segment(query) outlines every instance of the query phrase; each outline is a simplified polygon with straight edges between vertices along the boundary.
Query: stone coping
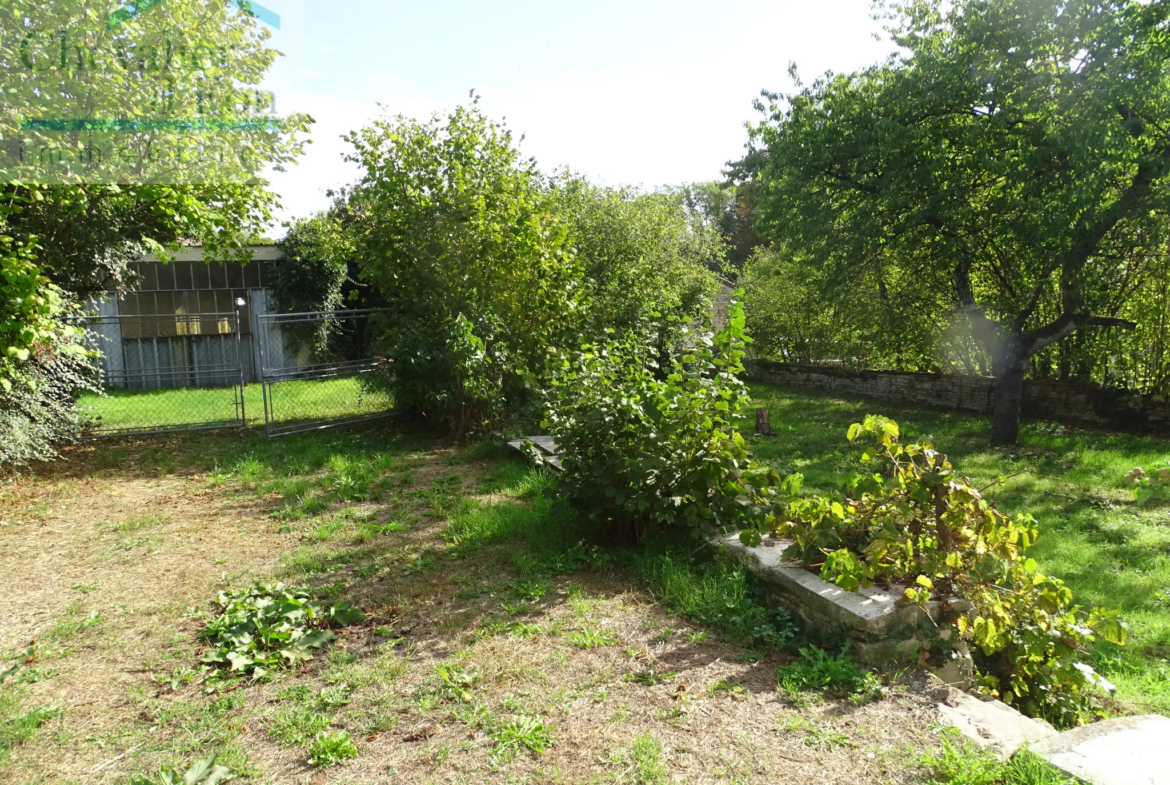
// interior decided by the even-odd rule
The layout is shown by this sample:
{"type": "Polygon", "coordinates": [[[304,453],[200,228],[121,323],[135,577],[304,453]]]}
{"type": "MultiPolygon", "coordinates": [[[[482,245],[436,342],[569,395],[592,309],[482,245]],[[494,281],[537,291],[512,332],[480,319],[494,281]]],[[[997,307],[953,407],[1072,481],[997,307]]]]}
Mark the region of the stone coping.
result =
{"type": "Polygon", "coordinates": [[[819,621],[843,624],[867,637],[884,637],[897,628],[912,626],[918,622],[921,612],[917,605],[905,601],[900,587],[888,590],[875,586],[849,592],[825,581],[798,562],[783,560],[782,553],[792,542],[772,538],[764,541],[760,546],[750,547],[741,543],[738,533],[715,539],[714,544],[740,558],[751,571],[766,582],[773,585],[804,615],[812,615],[819,621]]]}
{"type": "Polygon", "coordinates": [[[1116,718],[1080,727],[1055,735],[1032,746],[1032,751],[1066,773],[1093,785],[1170,785],[1170,719],[1159,714],[1116,718]]]}

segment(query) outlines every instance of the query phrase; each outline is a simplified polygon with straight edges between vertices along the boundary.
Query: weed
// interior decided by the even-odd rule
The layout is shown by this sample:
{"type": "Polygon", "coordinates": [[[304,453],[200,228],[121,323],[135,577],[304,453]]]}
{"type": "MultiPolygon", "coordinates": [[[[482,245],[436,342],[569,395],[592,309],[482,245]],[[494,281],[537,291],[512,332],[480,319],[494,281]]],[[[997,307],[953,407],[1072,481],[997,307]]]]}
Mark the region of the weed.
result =
{"type": "Polygon", "coordinates": [[[511,720],[499,726],[492,735],[496,741],[491,755],[496,762],[505,762],[514,759],[518,753],[525,749],[538,754],[545,752],[553,745],[551,731],[542,718],[535,716],[515,715],[511,720]]]}
{"type": "Polygon", "coordinates": [[[65,643],[76,637],[82,632],[99,624],[102,620],[100,612],[95,610],[83,616],[81,611],[81,607],[77,602],[72,602],[67,605],[65,615],[46,631],[43,637],[48,640],[58,643],[65,643]]]}
{"type": "Polygon", "coordinates": [[[22,711],[23,689],[18,687],[0,689],[0,766],[6,763],[10,753],[13,748],[30,740],[39,728],[60,714],[60,709],[43,706],[26,712],[22,711]]]}
{"type": "Polygon", "coordinates": [[[846,653],[831,655],[819,648],[810,646],[802,649],[800,659],[792,664],[778,668],[778,682],[785,693],[792,695],[807,691],[829,691],[847,695],[856,703],[864,703],[880,697],[882,688],[881,683],[873,673],[863,669],[846,653]]]}
{"type": "Polygon", "coordinates": [[[741,680],[727,677],[722,677],[707,687],[707,694],[713,697],[721,695],[727,695],[736,700],[741,700],[745,692],[741,680]]]}
{"type": "Polygon", "coordinates": [[[248,589],[219,593],[217,602],[221,610],[220,615],[209,619],[204,630],[198,635],[211,646],[200,660],[213,668],[230,668],[231,673],[249,673],[254,677],[263,676],[269,669],[312,659],[312,652],[326,645],[336,636],[328,627],[349,625],[364,618],[362,612],[343,601],[329,607],[315,600],[308,589],[258,583],[248,589]]]}
{"type": "Polygon", "coordinates": [[[781,731],[790,732],[799,730],[807,733],[802,743],[815,748],[826,748],[831,751],[841,747],[853,747],[857,744],[844,734],[828,726],[819,726],[809,721],[797,718],[793,718],[780,727],[781,731]]]}
{"type": "Polygon", "coordinates": [[[357,757],[358,749],[346,731],[326,732],[322,731],[315,736],[308,746],[308,761],[311,766],[322,768],[336,765],[350,759],[357,757]]]}
{"type": "Polygon", "coordinates": [[[435,675],[440,685],[441,691],[445,694],[457,698],[466,703],[472,700],[471,691],[480,678],[480,670],[474,667],[466,669],[454,664],[443,664],[436,667],[435,675]]]}
{"type": "Polygon", "coordinates": [[[520,581],[514,581],[508,584],[509,591],[512,597],[519,600],[530,601],[538,600],[543,597],[552,584],[544,581],[530,581],[522,580],[520,581]]]}
{"type": "Polygon", "coordinates": [[[157,775],[138,775],[130,778],[130,785],[217,785],[231,778],[231,769],[226,766],[215,764],[218,756],[214,754],[196,762],[183,773],[164,766],[157,775]]]}
{"type": "Polygon", "coordinates": [[[594,627],[586,626],[575,632],[570,633],[567,637],[568,643],[577,648],[588,649],[617,644],[617,637],[609,631],[594,627]]]}
{"type": "Polygon", "coordinates": [[[350,701],[350,687],[348,683],[342,682],[323,689],[318,694],[317,703],[323,709],[329,710],[336,709],[348,704],[350,701]]]}
{"type": "Polygon", "coordinates": [[[636,785],[664,785],[667,781],[665,768],[661,762],[662,744],[655,738],[647,734],[641,734],[636,737],[631,747],[627,750],[621,750],[613,755],[614,762],[626,767],[632,783],[636,785]]]}
{"type": "Polygon", "coordinates": [[[655,686],[661,683],[671,682],[678,676],[677,672],[671,671],[659,671],[652,667],[650,667],[635,673],[629,674],[627,677],[630,681],[636,683],[649,687],[655,686]]]}
{"type": "Polygon", "coordinates": [[[434,570],[438,570],[439,566],[433,555],[429,554],[417,557],[405,566],[402,574],[408,576],[410,575],[423,574],[434,570]]]}
{"type": "Polygon", "coordinates": [[[532,639],[542,634],[541,628],[537,624],[526,622],[512,622],[506,627],[506,632],[508,636],[524,639],[532,639]]]}
{"type": "Polygon", "coordinates": [[[1076,785],[1076,780],[1065,776],[1046,762],[1025,750],[1020,751],[1007,761],[1003,761],[987,750],[978,748],[966,741],[958,739],[956,730],[949,730],[943,735],[940,751],[924,755],[913,762],[921,770],[923,785],[1076,785]]]}
{"type": "Polygon", "coordinates": [[[328,714],[302,706],[294,705],[277,709],[268,725],[268,735],[280,744],[287,747],[300,746],[320,732],[328,728],[332,720],[328,714]]]}

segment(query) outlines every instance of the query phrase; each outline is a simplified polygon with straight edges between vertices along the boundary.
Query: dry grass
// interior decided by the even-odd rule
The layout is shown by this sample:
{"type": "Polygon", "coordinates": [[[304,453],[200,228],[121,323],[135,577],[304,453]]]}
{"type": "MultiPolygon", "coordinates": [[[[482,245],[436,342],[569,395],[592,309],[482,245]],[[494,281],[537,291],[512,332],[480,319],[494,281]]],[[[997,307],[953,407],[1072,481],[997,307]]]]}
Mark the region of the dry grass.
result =
{"type": "Polygon", "coordinates": [[[775,671],[785,656],[775,652],[757,660],[667,612],[620,572],[596,568],[558,576],[531,572],[516,540],[453,548],[441,537],[448,508],[526,503],[481,482],[498,464],[437,447],[404,455],[383,490],[364,502],[340,503],[300,521],[274,517],[287,500],[257,483],[209,478],[202,466],[185,466],[186,441],[172,438],[171,460],[162,472],[141,472],[138,451],[158,448],[148,441],[133,442],[127,459],[111,467],[100,444],[75,452],[72,460],[7,486],[0,503],[0,593],[8,600],[0,624],[0,654],[23,658],[24,709],[47,706],[62,710],[0,766],[4,783],[119,783],[132,774],[187,763],[212,750],[248,781],[282,783],[369,782],[827,783],[904,781],[907,754],[935,746],[933,702],[913,677],[894,685],[886,699],[864,706],[814,696],[796,706],[776,690],[775,671]],[[330,651],[304,668],[222,693],[208,695],[200,684],[197,609],[206,609],[218,589],[274,578],[335,588],[369,614],[369,622],[346,630],[330,651]],[[343,765],[319,770],[310,767],[296,728],[326,726],[352,734],[360,754],[343,765]],[[500,744],[510,729],[524,739],[552,741],[544,752],[500,744]],[[404,529],[371,535],[362,524],[404,521],[404,529]]]}

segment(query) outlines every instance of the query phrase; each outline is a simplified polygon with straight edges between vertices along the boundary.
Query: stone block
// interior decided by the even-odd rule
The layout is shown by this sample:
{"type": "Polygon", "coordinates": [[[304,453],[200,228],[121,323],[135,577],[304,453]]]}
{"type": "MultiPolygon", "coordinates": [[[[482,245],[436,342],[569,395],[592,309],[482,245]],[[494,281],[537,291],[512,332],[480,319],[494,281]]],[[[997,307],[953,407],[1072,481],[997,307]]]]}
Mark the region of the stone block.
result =
{"type": "Polygon", "coordinates": [[[919,640],[913,638],[898,640],[889,639],[872,642],[858,642],[853,644],[851,651],[859,663],[868,667],[884,667],[894,663],[909,663],[915,660],[920,648],[919,640]]]}
{"type": "Polygon", "coordinates": [[[917,624],[921,612],[916,606],[905,602],[900,591],[888,591],[874,586],[851,593],[824,581],[796,562],[782,560],[783,551],[792,543],[785,541],[773,541],[774,545],[746,546],[739,541],[738,534],[717,538],[714,544],[729,551],[744,562],[748,569],[772,586],[782,603],[814,622],[828,624],[841,624],[867,637],[878,638],[886,637],[891,630],[917,624]]]}
{"type": "Polygon", "coordinates": [[[1092,785],[1170,785],[1170,719],[1160,714],[1118,718],[1080,727],[1052,737],[1030,747],[1031,751],[1068,774],[1092,785]]]}
{"type": "Polygon", "coordinates": [[[1013,708],[997,700],[984,701],[952,689],[947,702],[938,704],[939,720],[941,724],[956,728],[962,735],[979,746],[986,747],[1002,758],[1007,759],[1025,744],[1033,745],[1056,736],[1057,732],[1050,726],[1038,720],[1026,717],[1013,708]]]}

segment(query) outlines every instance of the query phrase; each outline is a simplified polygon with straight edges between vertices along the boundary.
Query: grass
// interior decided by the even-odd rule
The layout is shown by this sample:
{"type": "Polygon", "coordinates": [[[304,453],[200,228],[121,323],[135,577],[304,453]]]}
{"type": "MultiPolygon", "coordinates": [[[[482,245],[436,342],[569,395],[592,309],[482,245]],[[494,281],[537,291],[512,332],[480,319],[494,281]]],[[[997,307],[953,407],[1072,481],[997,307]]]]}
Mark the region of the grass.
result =
{"type": "MultiPolygon", "coordinates": [[[[185,388],[138,390],[108,390],[105,397],[87,393],[78,400],[79,411],[94,422],[98,432],[128,429],[161,429],[196,423],[229,423],[238,419],[239,387],[220,388],[185,388]]],[[[275,423],[282,424],[338,418],[357,417],[387,411],[392,407],[392,400],[387,392],[366,388],[358,378],[282,382],[273,386],[270,403],[275,423]]],[[[264,424],[264,402],[261,384],[254,383],[245,385],[244,397],[247,424],[264,424]]]]}
{"type": "MultiPolygon", "coordinates": [[[[104,774],[114,781],[217,751],[242,782],[283,781],[315,759],[322,783],[396,776],[404,781],[579,781],[656,783],[678,779],[760,781],[752,772],[781,770],[789,756],[818,763],[793,782],[839,779],[956,782],[982,764],[957,747],[952,768],[905,770],[925,750],[947,756],[924,726],[934,704],[890,688],[898,700],[849,703],[849,694],[870,695],[875,684],[834,654],[781,671],[810,640],[789,615],[763,608],[761,588],[743,568],[713,560],[691,544],[656,540],[628,549],[603,548],[544,494],[551,478],[515,459],[496,441],[458,447],[421,433],[371,426],[268,440],[256,429],[91,443],[43,477],[29,477],[0,496],[3,544],[20,545],[31,526],[61,538],[36,561],[16,549],[0,560],[0,584],[13,598],[14,610],[0,631],[10,641],[46,640],[69,654],[27,686],[27,699],[0,719],[23,718],[52,695],[71,694],[82,672],[132,675],[88,680],[101,708],[70,710],[50,727],[11,743],[15,781],[67,781],[126,751],[104,774]],[[218,590],[283,576],[364,608],[369,622],[349,630],[310,663],[219,694],[200,677],[196,614],[218,590]],[[148,533],[153,547],[130,562],[101,561],[91,543],[148,533]],[[14,570],[35,561],[45,587],[32,593],[14,570]],[[791,731],[744,734],[770,712],[762,727],[791,731]],[[870,762],[851,745],[881,752],[870,762]],[[778,692],[778,673],[788,674],[786,691],[778,692]]],[[[778,438],[755,440],[755,451],[827,489],[851,459],[843,431],[866,410],[890,412],[912,433],[930,433],[967,470],[999,475],[1006,453],[987,454],[980,420],[754,389],[771,408],[778,438]]],[[[1150,510],[1134,510],[1119,482],[1092,514],[1129,515],[1156,531],[1150,510]]],[[[1025,438],[1104,440],[1114,437],[1026,427],[1025,438]]],[[[1034,480],[1076,473],[1047,468],[1047,447],[1018,459],[1042,466],[1034,480]]],[[[1147,637],[1123,652],[1149,673],[1147,637]]],[[[1128,444],[1112,463],[1123,467],[1137,453],[1128,444]]],[[[1003,500],[1026,475],[1001,490],[1003,500]]]]}
{"type": "Polygon", "coordinates": [[[904,440],[929,440],[980,487],[1001,476],[1020,473],[989,493],[999,507],[1012,514],[1030,513],[1036,517],[1042,535],[1031,553],[1040,562],[1042,570],[1066,581],[1081,604],[1120,608],[1131,627],[1131,641],[1123,648],[1100,644],[1091,664],[1119,687],[1118,698],[1130,711],[1170,713],[1170,524],[1170,510],[1165,506],[1137,507],[1122,480],[1125,473],[1136,466],[1150,466],[1170,456],[1170,442],[1151,437],[1077,429],[1046,422],[1024,422],[1018,446],[1002,449],[988,447],[989,423],[985,417],[963,413],[906,408],[886,402],[847,400],[757,384],[750,387],[757,406],[769,408],[775,437],[751,439],[755,455],[785,470],[804,473],[809,490],[826,491],[835,487],[839,473],[853,469],[858,451],[844,439],[848,426],[868,413],[884,413],[900,423],[904,440]]]}
{"type": "Polygon", "coordinates": [[[919,757],[915,762],[919,770],[919,780],[925,785],[1077,785],[1077,780],[1067,777],[1046,762],[1025,750],[1018,753],[1005,762],[987,750],[978,749],[967,741],[958,739],[957,733],[949,730],[943,737],[940,750],[919,757]]]}

